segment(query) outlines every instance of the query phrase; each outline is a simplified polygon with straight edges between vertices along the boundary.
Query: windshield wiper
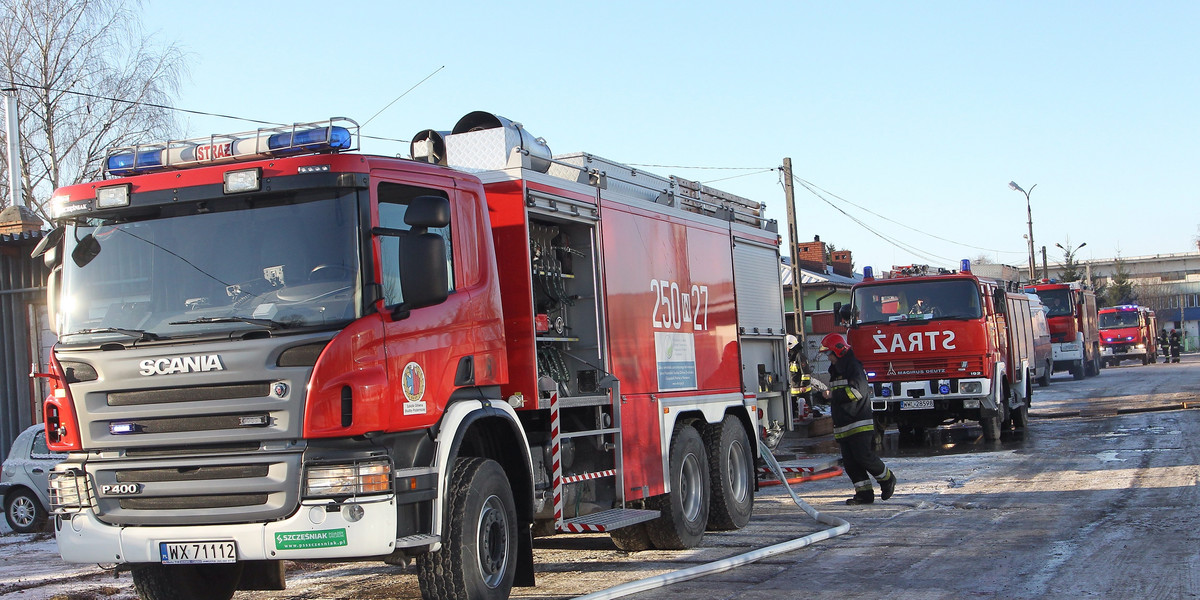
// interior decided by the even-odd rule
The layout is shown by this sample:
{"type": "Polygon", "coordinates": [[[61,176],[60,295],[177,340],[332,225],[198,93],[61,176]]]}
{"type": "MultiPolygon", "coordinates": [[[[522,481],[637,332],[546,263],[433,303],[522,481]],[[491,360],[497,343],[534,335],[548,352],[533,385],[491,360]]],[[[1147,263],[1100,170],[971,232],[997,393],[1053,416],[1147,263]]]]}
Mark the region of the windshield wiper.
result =
{"type": "Polygon", "coordinates": [[[165,339],[154,333],[143,330],[112,327],[105,327],[103,328],[94,328],[84,329],[64,334],[64,336],[73,335],[112,333],[121,334],[132,338],[136,338],[139,341],[149,341],[165,339]]]}
{"type": "Polygon", "coordinates": [[[232,316],[226,316],[222,317],[203,317],[189,320],[169,322],[170,325],[196,324],[213,323],[225,323],[240,322],[264,327],[272,330],[287,327],[287,324],[275,320],[246,317],[232,316]]]}

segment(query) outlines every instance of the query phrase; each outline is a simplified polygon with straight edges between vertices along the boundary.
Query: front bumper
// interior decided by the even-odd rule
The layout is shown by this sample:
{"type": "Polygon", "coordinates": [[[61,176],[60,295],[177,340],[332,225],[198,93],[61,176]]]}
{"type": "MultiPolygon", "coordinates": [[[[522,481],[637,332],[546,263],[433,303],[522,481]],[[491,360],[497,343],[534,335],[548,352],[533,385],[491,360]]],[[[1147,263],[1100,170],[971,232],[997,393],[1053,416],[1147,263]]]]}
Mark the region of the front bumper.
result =
{"type": "Polygon", "coordinates": [[[1084,358],[1083,345],[1078,342],[1052,343],[1053,359],[1056,362],[1073,361],[1081,360],[1084,358]]]}
{"type": "Polygon", "coordinates": [[[73,563],[154,563],[161,562],[159,544],[165,542],[236,541],[238,560],[345,559],[388,555],[396,549],[397,509],[394,495],[388,494],[339,503],[321,500],[302,503],[298,511],[286,520],[265,523],[170,526],[118,526],[104,523],[89,509],[58,515],[55,523],[57,543],[63,560],[73,563]],[[354,511],[350,506],[362,507],[362,517],[352,521],[354,511]]]}
{"type": "Polygon", "coordinates": [[[1141,357],[1147,354],[1145,347],[1118,345],[1101,345],[1101,355],[1106,358],[1141,357]]]}
{"type": "Polygon", "coordinates": [[[897,410],[905,411],[936,410],[939,405],[960,406],[964,408],[979,408],[982,401],[986,401],[992,391],[992,380],[985,378],[966,378],[962,379],[928,380],[872,383],[871,410],[878,412],[897,410]],[[917,408],[922,400],[933,400],[932,406],[926,408],[917,408]]]}

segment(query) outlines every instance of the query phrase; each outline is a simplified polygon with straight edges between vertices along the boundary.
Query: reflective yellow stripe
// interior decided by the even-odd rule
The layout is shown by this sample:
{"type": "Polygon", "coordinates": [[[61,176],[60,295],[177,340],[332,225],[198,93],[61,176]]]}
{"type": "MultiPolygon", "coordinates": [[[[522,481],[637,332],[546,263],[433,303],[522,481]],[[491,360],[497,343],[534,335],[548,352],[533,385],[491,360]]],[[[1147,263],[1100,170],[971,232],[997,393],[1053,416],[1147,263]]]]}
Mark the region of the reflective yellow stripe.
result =
{"type": "Polygon", "coordinates": [[[860,433],[873,431],[875,425],[871,424],[868,424],[844,431],[835,433],[835,439],[842,439],[860,433]]]}

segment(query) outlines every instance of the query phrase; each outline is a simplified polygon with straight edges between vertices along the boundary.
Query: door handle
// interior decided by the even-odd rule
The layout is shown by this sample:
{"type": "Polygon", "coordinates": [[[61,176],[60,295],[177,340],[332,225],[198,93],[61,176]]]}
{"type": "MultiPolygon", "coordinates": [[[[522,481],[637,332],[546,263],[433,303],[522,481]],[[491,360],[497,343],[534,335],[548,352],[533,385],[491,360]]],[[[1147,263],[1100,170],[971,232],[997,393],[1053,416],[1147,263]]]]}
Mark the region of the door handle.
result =
{"type": "Polygon", "coordinates": [[[36,468],[32,469],[32,474],[40,474],[44,473],[44,469],[40,468],[36,468]]]}

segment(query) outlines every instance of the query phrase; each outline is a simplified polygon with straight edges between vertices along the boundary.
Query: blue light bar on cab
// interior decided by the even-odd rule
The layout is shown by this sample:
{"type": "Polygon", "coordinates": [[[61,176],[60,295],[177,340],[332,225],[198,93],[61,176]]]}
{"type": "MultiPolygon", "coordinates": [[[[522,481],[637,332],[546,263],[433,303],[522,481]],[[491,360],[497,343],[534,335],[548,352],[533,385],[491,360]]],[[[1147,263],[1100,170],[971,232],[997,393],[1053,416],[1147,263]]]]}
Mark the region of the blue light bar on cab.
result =
{"type": "Polygon", "coordinates": [[[334,118],[324,122],[298,124],[225,135],[213,135],[205,137],[110,149],[105,163],[107,176],[120,177],[165,170],[309,153],[336,152],[357,150],[358,124],[348,118],[334,118]]]}
{"type": "Polygon", "coordinates": [[[969,259],[961,259],[960,264],[960,271],[964,273],[971,273],[971,265],[969,259]]]}
{"type": "Polygon", "coordinates": [[[864,266],[863,271],[863,277],[864,281],[869,281],[874,280],[873,269],[871,266],[864,266]]]}

